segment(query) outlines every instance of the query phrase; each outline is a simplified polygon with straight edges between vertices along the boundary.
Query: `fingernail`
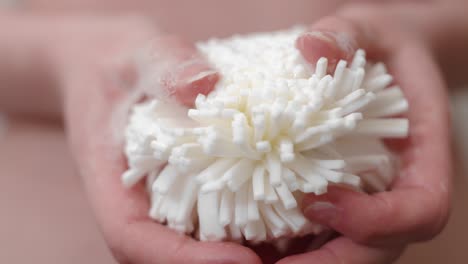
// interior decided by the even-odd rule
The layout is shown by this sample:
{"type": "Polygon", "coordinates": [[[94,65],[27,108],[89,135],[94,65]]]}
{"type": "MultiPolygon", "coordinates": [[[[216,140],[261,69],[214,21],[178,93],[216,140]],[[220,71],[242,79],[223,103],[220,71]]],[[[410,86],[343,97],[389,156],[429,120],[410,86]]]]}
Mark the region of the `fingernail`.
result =
{"type": "MultiPolygon", "coordinates": [[[[315,53],[319,52],[320,53],[324,51],[328,53],[334,51],[336,52],[336,42],[332,35],[324,32],[315,31],[311,32],[307,32],[303,34],[298,38],[297,43],[297,47],[305,51],[310,51],[315,53]]],[[[324,56],[328,54],[326,54],[320,54],[324,56]]]]}
{"type": "Polygon", "coordinates": [[[336,65],[341,59],[350,60],[354,54],[354,53],[357,48],[356,42],[346,33],[341,32],[323,31],[312,31],[302,34],[298,39],[296,45],[301,51],[305,59],[310,63],[314,64],[322,57],[328,58],[328,72],[331,73],[334,69],[336,65]]]}
{"type": "Polygon", "coordinates": [[[191,83],[207,77],[213,76],[217,74],[217,71],[213,70],[205,70],[191,77],[186,80],[186,83],[191,83]]]}
{"type": "Polygon", "coordinates": [[[200,94],[206,95],[210,93],[214,88],[219,78],[218,73],[214,71],[210,70],[206,70],[199,73],[194,76],[185,79],[180,81],[176,86],[175,93],[176,98],[183,104],[187,106],[192,106],[194,102],[196,97],[200,94]]]}
{"type": "Polygon", "coordinates": [[[309,36],[309,37],[325,41],[334,45],[342,52],[347,53],[354,53],[355,49],[357,48],[355,40],[352,39],[349,34],[343,32],[321,31],[312,31],[304,34],[309,36]]]}
{"type": "Polygon", "coordinates": [[[342,52],[339,47],[333,33],[322,32],[318,31],[311,31],[313,32],[308,32],[299,37],[297,41],[297,47],[301,50],[302,54],[307,61],[313,65],[322,57],[327,58],[329,63],[329,71],[333,69],[337,62],[342,56],[342,52]]]}
{"type": "Polygon", "coordinates": [[[307,37],[316,39],[328,42],[332,44],[335,44],[336,42],[335,33],[331,32],[319,31],[312,31],[304,33],[304,36],[308,36],[307,37]]]}
{"type": "Polygon", "coordinates": [[[339,212],[338,208],[336,206],[329,202],[314,202],[314,203],[308,206],[304,211],[305,216],[309,218],[310,219],[320,222],[322,224],[329,225],[334,223],[337,221],[339,212]]]}

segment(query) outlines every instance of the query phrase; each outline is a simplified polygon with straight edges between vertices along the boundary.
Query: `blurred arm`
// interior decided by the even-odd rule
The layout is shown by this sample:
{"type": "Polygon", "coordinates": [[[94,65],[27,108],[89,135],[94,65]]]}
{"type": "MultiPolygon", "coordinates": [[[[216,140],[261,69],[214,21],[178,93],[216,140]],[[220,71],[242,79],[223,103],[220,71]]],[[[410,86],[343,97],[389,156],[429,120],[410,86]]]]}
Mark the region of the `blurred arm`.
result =
{"type": "MultiPolygon", "coordinates": [[[[427,32],[438,60],[447,79],[451,87],[468,84],[468,71],[467,73],[468,63],[468,1],[460,0],[451,0],[447,1],[441,1],[440,7],[434,7],[432,12],[436,14],[432,20],[426,23],[425,28],[427,32]]],[[[426,20],[430,19],[426,17],[426,20]]]]}
{"type": "MultiPolygon", "coordinates": [[[[437,1],[397,1],[365,3],[358,4],[354,3],[344,8],[344,14],[350,11],[358,16],[363,13],[368,14],[373,14],[375,21],[381,21],[380,17],[392,17],[392,20],[386,22],[405,29],[404,32],[409,32],[420,37],[428,47],[432,50],[435,57],[439,63],[446,79],[451,87],[468,83],[468,75],[465,70],[468,65],[468,14],[465,13],[468,9],[468,1],[460,0],[439,0],[437,1]]],[[[389,39],[383,34],[381,41],[391,43],[394,39],[389,39]]]]}
{"type": "Polygon", "coordinates": [[[96,16],[79,14],[47,14],[12,12],[0,12],[0,111],[45,118],[59,119],[62,115],[62,89],[64,80],[72,74],[90,67],[111,66],[105,64],[118,64],[123,59],[128,58],[136,48],[140,48],[152,38],[158,36],[159,32],[144,17],[121,14],[109,16],[101,15],[96,16]]]}
{"type": "Polygon", "coordinates": [[[50,55],[57,41],[54,42],[54,21],[38,16],[11,11],[11,12],[0,11],[0,111],[18,114],[57,119],[60,117],[61,107],[60,98],[54,74],[50,55]]]}

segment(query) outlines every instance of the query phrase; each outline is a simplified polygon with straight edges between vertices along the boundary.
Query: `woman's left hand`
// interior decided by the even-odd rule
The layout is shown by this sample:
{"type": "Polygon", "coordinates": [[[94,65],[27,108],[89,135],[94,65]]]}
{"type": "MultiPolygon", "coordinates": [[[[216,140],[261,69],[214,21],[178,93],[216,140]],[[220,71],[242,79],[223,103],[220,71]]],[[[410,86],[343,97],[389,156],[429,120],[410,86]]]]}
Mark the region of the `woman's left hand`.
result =
{"type": "Polygon", "coordinates": [[[150,72],[156,81],[150,95],[173,97],[175,103],[190,105],[198,93],[208,93],[214,86],[218,77],[201,58],[191,44],[172,36],[162,35],[153,31],[151,26],[143,21],[131,19],[77,23],[72,39],[63,41],[59,47],[57,62],[60,67],[64,101],[66,130],[87,194],[107,243],[119,263],[248,263],[257,264],[261,261],[251,250],[235,243],[219,242],[200,242],[176,232],[156,222],[149,217],[149,198],[143,182],[131,188],[125,188],[121,181],[121,176],[126,169],[122,137],[128,112],[122,111],[145,96],[141,91],[131,89],[138,76],[138,64],[129,63],[121,55],[132,54],[152,39],[152,44],[146,55],[154,57],[150,63],[158,72],[150,72]]]}
{"type": "Polygon", "coordinates": [[[408,139],[388,142],[388,146],[396,152],[401,161],[401,170],[389,191],[369,195],[339,188],[330,188],[326,194],[318,196],[312,195],[306,196],[304,202],[304,214],[312,220],[336,230],[342,235],[328,242],[318,250],[285,258],[278,263],[285,264],[317,263],[336,264],[340,263],[359,264],[390,263],[397,259],[407,244],[431,239],[443,229],[449,215],[452,173],[450,143],[450,120],[446,86],[430,49],[423,36],[391,11],[377,6],[344,9],[333,16],[322,19],[312,26],[310,30],[298,39],[297,46],[308,61],[314,63],[323,56],[336,63],[340,59],[350,59],[357,48],[364,48],[371,59],[382,61],[387,65],[396,82],[402,89],[410,105],[407,115],[410,122],[410,133],[408,139]]]}

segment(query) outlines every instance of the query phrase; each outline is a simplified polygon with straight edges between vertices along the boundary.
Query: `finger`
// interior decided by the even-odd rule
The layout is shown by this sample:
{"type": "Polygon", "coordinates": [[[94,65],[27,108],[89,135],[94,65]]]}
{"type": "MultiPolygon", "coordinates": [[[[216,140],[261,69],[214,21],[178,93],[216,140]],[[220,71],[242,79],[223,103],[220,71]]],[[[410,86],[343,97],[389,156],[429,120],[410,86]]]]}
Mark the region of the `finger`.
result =
{"type": "Polygon", "coordinates": [[[123,242],[119,243],[116,249],[121,255],[120,259],[130,263],[146,263],[150,264],[155,263],[219,263],[244,263],[253,264],[262,263],[255,253],[249,249],[238,244],[225,242],[199,242],[175,232],[165,227],[150,221],[140,221],[129,225],[125,226],[121,237],[117,237],[123,242]]]}
{"type": "Polygon", "coordinates": [[[207,94],[212,91],[219,78],[218,73],[214,71],[202,55],[198,51],[193,44],[176,37],[169,37],[159,38],[153,42],[148,53],[143,54],[147,58],[142,58],[141,61],[147,61],[140,74],[142,78],[151,80],[155,79],[161,83],[155,84],[148,82],[142,82],[147,87],[142,87],[148,94],[154,97],[160,98],[165,95],[173,96],[181,103],[187,106],[192,106],[198,94],[207,94]],[[159,91],[153,87],[158,85],[162,85],[162,91],[159,91]]]}
{"type": "Polygon", "coordinates": [[[218,73],[210,68],[203,60],[199,59],[193,59],[180,66],[181,68],[176,77],[177,80],[174,85],[174,94],[177,100],[181,103],[187,106],[192,106],[197,96],[200,94],[206,95],[213,90],[219,78],[218,73]]]}
{"type": "Polygon", "coordinates": [[[218,80],[218,74],[208,63],[198,51],[193,44],[178,37],[169,36],[164,38],[165,45],[177,60],[177,64],[175,68],[170,70],[167,78],[173,80],[167,83],[169,89],[173,89],[175,97],[183,104],[188,106],[192,106],[198,94],[202,94],[206,95],[214,89],[214,86],[218,80]]]}
{"type": "Polygon", "coordinates": [[[408,116],[410,123],[410,134],[399,154],[401,159],[401,170],[393,186],[392,191],[369,195],[332,187],[327,194],[321,196],[309,195],[303,200],[306,205],[304,212],[308,217],[320,223],[328,226],[359,242],[375,245],[388,244],[426,240],[439,233],[445,224],[448,216],[451,184],[451,154],[448,141],[450,137],[448,121],[447,102],[440,74],[426,49],[418,43],[407,43],[399,48],[389,56],[388,66],[401,86],[410,104],[410,109],[408,116]]]}
{"type": "Polygon", "coordinates": [[[401,248],[384,249],[378,248],[372,248],[356,244],[349,239],[344,237],[340,237],[322,246],[322,247],[318,250],[285,258],[278,262],[278,264],[340,264],[344,263],[349,264],[373,264],[377,263],[381,264],[388,263],[393,263],[401,253],[403,249],[401,248]]]}
{"type": "Polygon", "coordinates": [[[423,241],[431,238],[440,232],[445,222],[446,213],[440,209],[441,205],[432,193],[421,188],[411,188],[397,189],[387,192],[370,195],[354,192],[346,189],[330,188],[327,194],[320,196],[308,195],[303,202],[308,205],[304,210],[304,214],[310,219],[330,227],[360,243],[377,246],[423,241]]]}
{"type": "Polygon", "coordinates": [[[351,60],[356,50],[360,47],[370,53],[374,53],[374,46],[369,43],[371,41],[367,36],[376,35],[370,29],[343,17],[331,16],[322,19],[313,25],[296,40],[296,46],[307,61],[313,65],[322,57],[328,58],[328,71],[332,72],[339,60],[351,60]]]}

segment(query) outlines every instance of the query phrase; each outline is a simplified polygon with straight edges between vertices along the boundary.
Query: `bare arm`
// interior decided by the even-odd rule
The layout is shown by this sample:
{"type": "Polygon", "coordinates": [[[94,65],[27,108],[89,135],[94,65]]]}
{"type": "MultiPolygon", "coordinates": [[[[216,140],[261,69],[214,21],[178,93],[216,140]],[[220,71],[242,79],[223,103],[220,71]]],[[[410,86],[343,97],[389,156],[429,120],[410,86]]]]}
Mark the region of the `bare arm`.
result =
{"type": "MultiPolygon", "coordinates": [[[[424,40],[425,44],[431,49],[443,72],[450,86],[459,85],[463,83],[468,83],[468,77],[465,69],[468,65],[468,15],[465,13],[468,8],[468,2],[461,0],[441,0],[437,1],[401,1],[382,3],[376,3],[372,4],[368,3],[358,5],[352,4],[341,13],[348,14],[353,12],[357,16],[363,16],[370,25],[374,21],[378,21],[382,24],[380,17],[385,16],[390,16],[393,20],[385,22],[394,25],[386,25],[390,28],[401,28],[402,30],[411,32],[424,40]]],[[[395,40],[391,39],[392,33],[387,34],[382,34],[381,41],[391,45],[395,40]]]]}
{"type": "Polygon", "coordinates": [[[84,64],[92,63],[97,64],[104,62],[96,59],[105,57],[108,52],[107,62],[120,59],[114,54],[128,55],[126,51],[141,47],[152,37],[142,33],[149,31],[150,24],[144,18],[125,15],[106,16],[74,15],[52,15],[12,11],[0,12],[0,111],[30,116],[57,120],[62,117],[63,91],[64,81],[71,72],[77,70],[84,64]],[[124,32],[125,38],[121,38],[124,32]]]}
{"type": "Polygon", "coordinates": [[[13,12],[0,12],[0,110],[16,114],[31,115],[50,118],[56,118],[60,117],[60,103],[55,74],[51,65],[52,61],[49,55],[53,46],[49,44],[49,40],[54,37],[52,28],[54,27],[53,22],[41,17],[13,12]]]}

